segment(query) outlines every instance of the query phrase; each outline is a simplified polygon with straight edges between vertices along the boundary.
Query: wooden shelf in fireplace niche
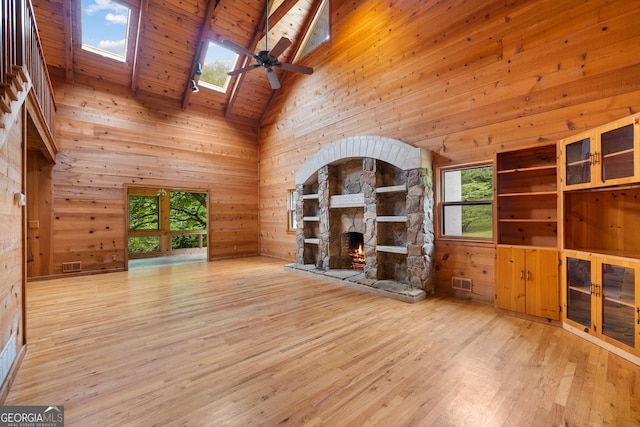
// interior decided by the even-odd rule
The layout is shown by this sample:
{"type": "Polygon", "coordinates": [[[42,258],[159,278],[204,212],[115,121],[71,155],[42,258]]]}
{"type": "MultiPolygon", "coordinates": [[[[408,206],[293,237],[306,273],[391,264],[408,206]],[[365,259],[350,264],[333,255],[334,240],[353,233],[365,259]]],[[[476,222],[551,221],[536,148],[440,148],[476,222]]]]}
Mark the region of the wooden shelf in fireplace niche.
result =
{"type": "Polygon", "coordinates": [[[406,184],[402,184],[402,185],[379,187],[376,188],[376,193],[380,194],[381,193],[393,193],[406,192],[407,190],[406,184]]]}
{"type": "Polygon", "coordinates": [[[406,223],[408,218],[406,217],[408,216],[377,216],[376,219],[377,222],[394,223],[406,223]]]}
{"type": "Polygon", "coordinates": [[[315,200],[319,199],[319,198],[318,194],[304,194],[303,196],[303,200],[315,200]]]}
{"type": "Polygon", "coordinates": [[[356,194],[336,195],[330,196],[330,208],[343,208],[364,207],[364,193],[358,193],[356,194]]]}
{"type": "Polygon", "coordinates": [[[408,252],[406,247],[398,246],[387,246],[379,245],[377,246],[376,247],[376,251],[381,252],[391,253],[402,254],[407,254],[408,252]]]}
{"type": "Polygon", "coordinates": [[[311,244],[318,245],[320,241],[320,239],[318,238],[305,238],[304,241],[305,244],[311,244]]]}
{"type": "Polygon", "coordinates": [[[303,222],[319,222],[320,220],[321,219],[317,216],[306,216],[304,217],[303,218],[303,222]]]}

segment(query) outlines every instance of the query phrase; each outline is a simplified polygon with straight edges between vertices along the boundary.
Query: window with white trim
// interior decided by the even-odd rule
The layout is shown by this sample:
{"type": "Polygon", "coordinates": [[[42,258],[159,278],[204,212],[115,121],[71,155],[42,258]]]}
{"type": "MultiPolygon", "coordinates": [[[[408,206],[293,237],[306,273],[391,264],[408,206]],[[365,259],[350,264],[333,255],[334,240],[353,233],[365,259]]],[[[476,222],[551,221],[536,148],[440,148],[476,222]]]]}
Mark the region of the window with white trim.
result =
{"type": "Polygon", "coordinates": [[[287,201],[288,223],[288,230],[293,231],[297,229],[296,206],[298,194],[295,189],[288,190],[287,201]]]}
{"type": "Polygon", "coordinates": [[[440,175],[441,186],[440,191],[441,198],[440,205],[440,229],[442,237],[452,237],[474,239],[493,239],[493,165],[478,165],[478,166],[442,169],[440,175]]]}

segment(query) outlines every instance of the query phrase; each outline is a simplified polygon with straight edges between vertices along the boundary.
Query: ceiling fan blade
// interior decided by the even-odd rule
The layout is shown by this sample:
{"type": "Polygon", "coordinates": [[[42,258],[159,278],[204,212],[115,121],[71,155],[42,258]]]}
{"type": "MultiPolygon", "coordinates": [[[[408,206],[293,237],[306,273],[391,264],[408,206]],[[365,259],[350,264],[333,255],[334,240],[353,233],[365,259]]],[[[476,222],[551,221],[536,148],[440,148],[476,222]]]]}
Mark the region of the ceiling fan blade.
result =
{"type": "Polygon", "coordinates": [[[279,89],[281,86],[278,78],[273,68],[268,67],[270,68],[265,68],[270,85],[272,89],[279,89]]]}
{"type": "Polygon", "coordinates": [[[260,67],[260,65],[256,64],[249,66],[227,72],[227,75],[232,76],[234,76],[245,72],[250,71],[258,67],[260,67]]]}
{"type": "Polygon", "coordinates": [[[298,73],[309,74],[309,75],[313,73],[313,68],[295,64],[283,63],[279,63],[275,66],[277,66],[283,69],[283,70],[296,72],[298,73]]]}
{"type": "Polygon", "coordinates": [[[285,37],[282,37],[275,46],[274,46],[270,52],[271,55],[276,58],[282,54],[291,44],[291,40],[285,37]]]}
{"type": "Polygon", "coordinates": [[[238,53],[240,53],[250,57],[255,57],[255,54],[249,50],[229,40],[224,40],[219,43],[224,47],[230,49],[238,53]]]}

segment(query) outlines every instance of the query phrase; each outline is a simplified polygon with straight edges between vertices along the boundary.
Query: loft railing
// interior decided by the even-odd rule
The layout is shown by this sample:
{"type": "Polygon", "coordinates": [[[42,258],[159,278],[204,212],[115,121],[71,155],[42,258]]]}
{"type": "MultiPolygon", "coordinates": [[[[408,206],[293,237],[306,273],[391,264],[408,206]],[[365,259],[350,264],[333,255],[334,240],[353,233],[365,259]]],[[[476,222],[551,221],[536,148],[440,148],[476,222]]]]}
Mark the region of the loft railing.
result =
{"type": "Polygon", "coordinates": [[[2,43],[0,47],[0,89],[10,87],[12,79],[19,73],[26,72],[31,82],[34,93],[45,121],[51,134],[54,135],[54,118],[56,109],[52,86],[46,65],[36,23],[31,0],[0,0],[1,4],[2,24],[1,32],[2,38],[2,43]]]}

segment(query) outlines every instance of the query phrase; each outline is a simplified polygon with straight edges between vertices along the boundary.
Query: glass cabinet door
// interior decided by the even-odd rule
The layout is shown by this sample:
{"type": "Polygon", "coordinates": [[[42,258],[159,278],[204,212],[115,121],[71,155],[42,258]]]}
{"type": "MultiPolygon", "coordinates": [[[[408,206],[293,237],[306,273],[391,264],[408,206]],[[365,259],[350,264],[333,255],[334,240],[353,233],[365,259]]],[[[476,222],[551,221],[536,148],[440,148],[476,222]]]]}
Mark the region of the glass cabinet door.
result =
{"type": "Polygon", "coordinates": [[[588,137],[566,144],[564,148],[565,152],[565,184],[567,187],[590,183],[592,179],[591,174],[592,155],[591,150],[591,137],[588,137]]]}
{"type": "Polygon", "coordinates": [[[592,287],[591,266],[592,262],[588,260],[570,257],[566,257],[566,279],[567,310],[566,317],[571,320],[590,329],[592,326],[592,320],[591,316],[592,310],[592,297],[591,299],[592,287]]]}
{"type": "Polygon", "coordinates": [[[606,336],[631,347],[635,347],[635,324],[636,320],[635,299],[635,269],[632,267],[627,267],[604,262],[601,264],[602,292],[602,304],[600,313],[601,319],[601,333],[606,336]]]}
{"type": "Polygon", "coordinates": [[[600,171],[600,176],[603,183],[613,180],[633,177],[635,168],[634,161],[634,128],[632,123],[628,125],[604,132],[600,136],[600,152],[596,152],[596,162],[599,163],[600,171]]]}

